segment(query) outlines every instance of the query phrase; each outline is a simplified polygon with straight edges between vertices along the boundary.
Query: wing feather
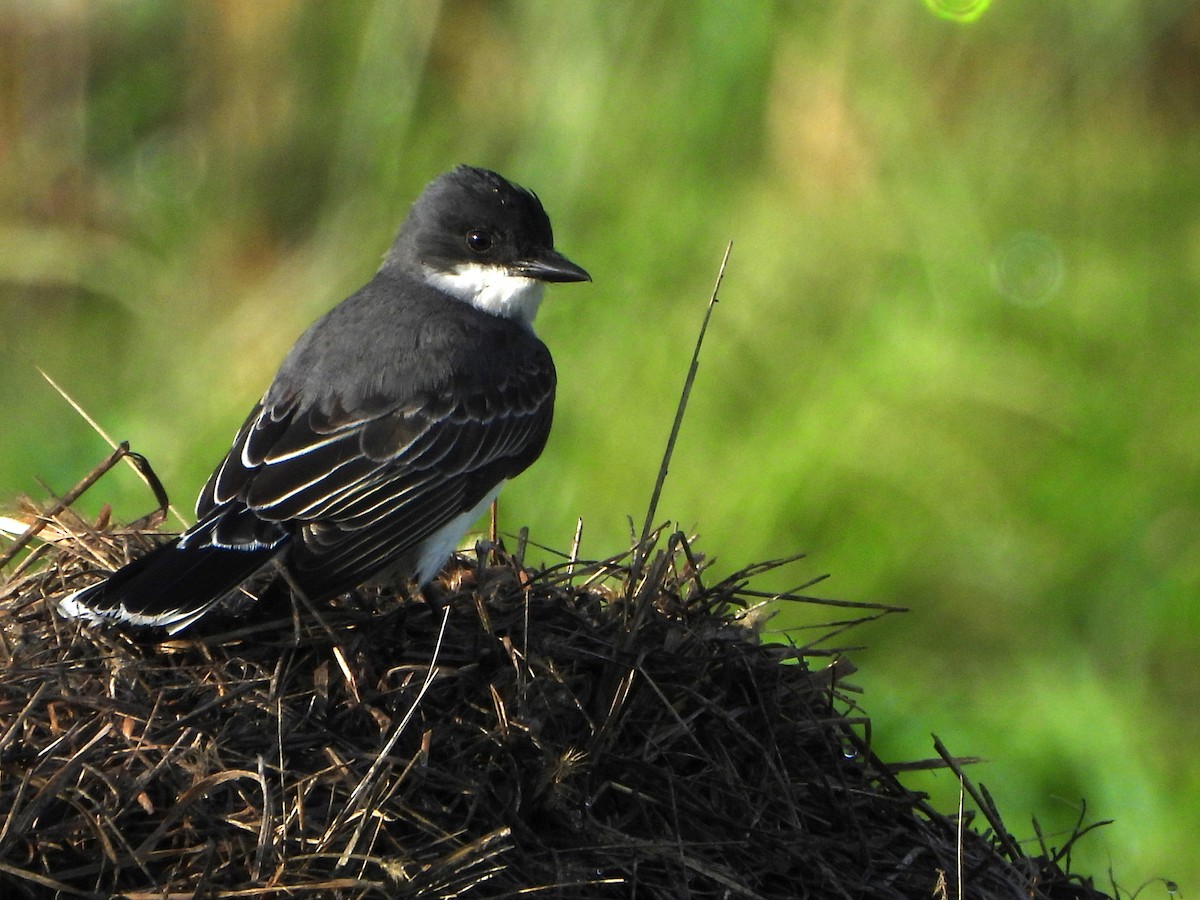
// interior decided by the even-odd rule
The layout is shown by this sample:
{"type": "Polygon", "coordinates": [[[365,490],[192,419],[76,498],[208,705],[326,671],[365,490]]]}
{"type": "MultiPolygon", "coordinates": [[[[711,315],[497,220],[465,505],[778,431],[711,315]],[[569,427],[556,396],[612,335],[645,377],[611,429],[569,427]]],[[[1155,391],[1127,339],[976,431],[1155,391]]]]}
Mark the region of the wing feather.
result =
{"type": "Polygon", "coordinates": [[[544,379],[540,393],[506,391],[469,393],[453,406],[441,405],[439,418],[407,409],[387,411],[333,428],[294,409],[279,419],[263,408],[239,433],[237,441],[202,495],[201,504],[242,504],[262,522],[290,528],[294,538],[290,558],[299,579],[316,593],[338,589],[395,561],[432,533],[475,504],[496,484],[516,474],[539,454],[549,432],[554,384],[552,375],[544,379]]]}
{"type": "MultiPolygon", "coordinates": [[[[330,313],[330,317],[381,317],[370,329],[356,322],[355,331],[380,347],[332,347],[337,331],[318,322],[294,348],[270,389],[243,424],[230,451],[209,480],[197,504],[198,517],[251,515],[263,523],[257,532],[290,535],[287,563],[316,594],[346,589],[372,577],[375,571],[410,553],[424,539],[480,503],[498,484],[522,471],[540,454],[550,430],[556,378],[548,351],[528,330],[484,313],[468,328],[460,307],[439,295],[405,301],[426,304],[421,314],[405,321],[423,323],[406,331],[397,331],[388,319],[390,306],[351,299],[330,313]],[[367,372],[344,361],[360,355],[389,362],[367,372]]],[[[251,534],[256,532],[241,525],[224,531],[251,534]]]]}

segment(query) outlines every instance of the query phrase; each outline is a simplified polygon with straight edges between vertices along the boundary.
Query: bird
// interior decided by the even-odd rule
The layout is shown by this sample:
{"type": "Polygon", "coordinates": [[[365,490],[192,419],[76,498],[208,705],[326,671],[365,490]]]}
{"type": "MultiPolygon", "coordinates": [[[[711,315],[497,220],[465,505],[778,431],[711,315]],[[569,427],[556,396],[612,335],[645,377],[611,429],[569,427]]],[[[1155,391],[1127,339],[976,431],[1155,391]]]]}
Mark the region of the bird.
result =
{"type": "Polygon", "coordinates": [[[555,249],[551,223],[536,194],[487,169],[462,164],[429,183],[415,201],[373,278],[311,325],[294,344],[197,498],[196,523],[178,536],[57,603],[60,613],[71,618],[179,631],[193,624],[258,573],[277,562],[305,598],[317,603],[374,582],[429,584],[503,486],[539,458],[551,429],[557,375],[550,352],[532,329],[546,284],[592,281],[589,273],[555,249]]]}

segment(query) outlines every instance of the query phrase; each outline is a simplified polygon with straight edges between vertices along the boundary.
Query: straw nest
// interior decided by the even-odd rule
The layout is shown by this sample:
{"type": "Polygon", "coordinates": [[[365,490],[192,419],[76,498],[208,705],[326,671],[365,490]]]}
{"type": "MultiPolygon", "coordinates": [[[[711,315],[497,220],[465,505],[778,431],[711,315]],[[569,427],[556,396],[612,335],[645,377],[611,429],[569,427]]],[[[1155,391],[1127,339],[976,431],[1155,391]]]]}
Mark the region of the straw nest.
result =
{"type": "MultiPolygon", "coordinates": [[[[1063,872],[1064,850],[1022,851],[985,795],[967,783],[987,819],[980,830],[934,810],[869,749],[863,716],[844,681],[852,667],[837,653],[762,642],[755,629],[753,577],[778,563],[759,564],[724,580],[706,578],[705,564],[682,535],[659,532],[621,557],[532,569],[495,547],[455,559],[434,587],[434,604],[396,594],[356,595],[314,610],[277,582],[251,614],[173,638],[82,626],[55,613],[55,600],[160,539],[148,522],[124,529],[84,523],[61,503],[32,517],[43,532],[10,560],[0,594],[0,897],[194,897],[919,898],[959,896],[958,873],[970,898],[1100,898],[1089,881],[1063,872]]],[[[843,621],[881,615],[884,608],[843,604],[843,621]]],[[[793,593],[783,603],[824,602],[793,593]]],[[[960,765],[942,750],[938,765],[960,765]]]]}

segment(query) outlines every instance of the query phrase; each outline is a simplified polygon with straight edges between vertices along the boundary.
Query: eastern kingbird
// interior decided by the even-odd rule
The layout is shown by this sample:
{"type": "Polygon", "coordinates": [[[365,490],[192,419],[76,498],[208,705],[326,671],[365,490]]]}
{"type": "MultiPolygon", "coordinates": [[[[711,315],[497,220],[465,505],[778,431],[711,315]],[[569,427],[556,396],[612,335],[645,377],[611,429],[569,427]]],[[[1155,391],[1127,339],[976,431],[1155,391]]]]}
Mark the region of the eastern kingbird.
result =
{"type": "Polygon", "coordinates": [[[531,329],[546,283],[589,281],[589,273],[554,250],[551,224],[536,195],[487,170],[462,165],[434,180],[416,200],[375,277],[312,325],[298,340],[197,499],[197,524],[98,583],[63,598],[58,607],[67,616],[181,630],[203,615],[255,573],[277,559],[309,600],[326,599],[369,582],[413,580],[421,587],[432,579],[506,481],[527,468],[543,451],[550,429],[556,380],[551,354],[531,329]]]}

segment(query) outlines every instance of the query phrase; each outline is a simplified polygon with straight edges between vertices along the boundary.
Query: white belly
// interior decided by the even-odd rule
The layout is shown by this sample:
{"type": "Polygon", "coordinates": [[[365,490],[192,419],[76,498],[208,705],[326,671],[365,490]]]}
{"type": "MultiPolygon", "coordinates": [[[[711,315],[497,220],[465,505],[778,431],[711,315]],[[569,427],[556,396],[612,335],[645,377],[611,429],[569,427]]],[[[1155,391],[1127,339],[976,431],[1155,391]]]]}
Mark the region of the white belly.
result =
{"type": "Polygon", "coordinates": [[[422,588],[435,577],[451,554],[458,548],[464,535],[496,498],[505,482],[501,481],[472,509],[457,516],[425,540],[418,551],[414,574],[415,579],[422,588]]]}

